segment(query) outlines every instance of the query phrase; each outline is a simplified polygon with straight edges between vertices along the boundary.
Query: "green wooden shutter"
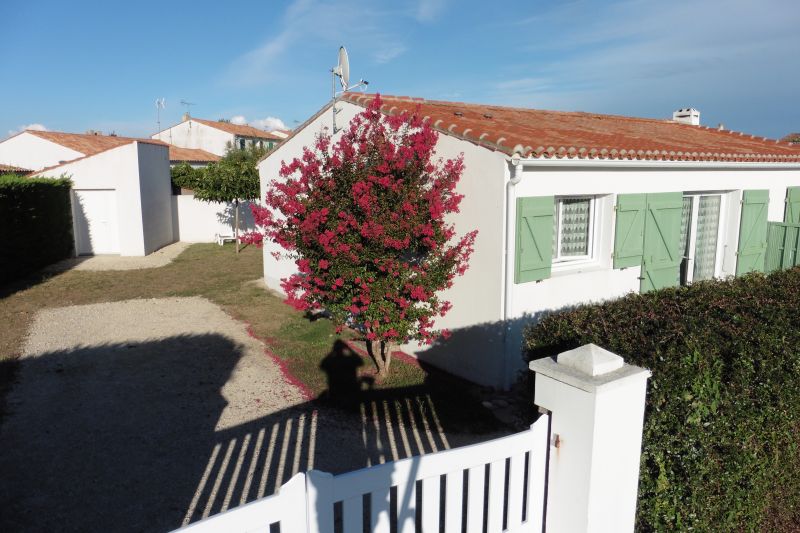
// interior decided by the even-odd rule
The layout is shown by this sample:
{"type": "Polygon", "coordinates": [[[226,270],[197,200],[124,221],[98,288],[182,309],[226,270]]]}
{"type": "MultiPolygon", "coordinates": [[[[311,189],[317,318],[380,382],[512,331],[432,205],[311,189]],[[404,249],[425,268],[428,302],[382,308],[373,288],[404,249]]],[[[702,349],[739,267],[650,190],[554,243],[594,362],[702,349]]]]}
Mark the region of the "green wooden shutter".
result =
{"type": "Polygon", "coordinates": [[[613,268],[631,267],[640,265],[642,261],[644,237],[646,198],[646,194],[619,194],[617,198],[614,248],[613,257],[613,268]]]}
{"type": "Polygon", "coordinates": [[[755,271],[763,272],[765,268],[765,260],[767,244],[767,233],[768,229],[767,212],[769,197],[769,190],[745,190],[743,194],[736,269],[736,276],[755,271]]]}
{"type": "Polygon", "coordinates": [[[677,286],[680,282],[680,266],[682,259],[682,254],[680,249],[681,225],[681,220],[683,208],[683,197],[682,192],[648,194],[646,211],[644,237],[641,283],[641,293],[666,287],[677,286]]]}
{"type": "Polygon", "coordinates": [[[787,269],[800,264],[800,254],[798,254],[798,248],[800,245],[800,225],[794,224],[787,224],[776,222],[768,222],[768,233],[765,266],[765,272],[771,272],[782,269],[787,269]]]}
{"type": "Polygon", "coordinates": [[[786,204],[785,209],[784,222],[788,224],[800,224],[800,187],[788,187],[787,190],[786,204]]]}
{"type": "Polygon", "coordinates": [[[515,283],[522,283],[541,280],[550,276],[552,262],[554,215],[554,196],[530,197],[517,199],[515,272],[515,283]]]}

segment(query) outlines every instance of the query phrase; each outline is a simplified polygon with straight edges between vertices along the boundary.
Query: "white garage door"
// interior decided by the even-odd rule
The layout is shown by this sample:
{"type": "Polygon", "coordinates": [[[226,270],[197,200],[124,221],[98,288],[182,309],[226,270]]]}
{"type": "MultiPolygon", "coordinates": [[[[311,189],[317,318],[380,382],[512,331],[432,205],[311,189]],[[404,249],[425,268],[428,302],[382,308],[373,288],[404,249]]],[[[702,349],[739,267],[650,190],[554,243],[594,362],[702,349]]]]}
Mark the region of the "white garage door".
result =
{"type": "Polygon", "coordinates": [[[76,244],[79,255],[98,254],[119,254],[119,239],[117,219],[116,190],[74,190],[74,200],[73,204],[76,235],[76,244]]]}

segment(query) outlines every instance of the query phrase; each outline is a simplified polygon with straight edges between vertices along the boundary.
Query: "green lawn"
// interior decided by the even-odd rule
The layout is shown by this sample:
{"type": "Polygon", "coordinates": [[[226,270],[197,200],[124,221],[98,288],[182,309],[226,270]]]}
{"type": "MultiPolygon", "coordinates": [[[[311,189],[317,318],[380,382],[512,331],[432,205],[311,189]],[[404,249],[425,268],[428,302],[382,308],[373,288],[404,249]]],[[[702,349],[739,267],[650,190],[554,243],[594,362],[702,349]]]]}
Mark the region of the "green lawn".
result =
{"type": "MultiPolygon", "coordinates": [[[[197,244],[189,247],[172,264],[160,268],[124,271],[71,271],[54,275],[41,274],[30,279],[0,288],[0,401],[12,382],[25,335],[37,309],[144,298],[179,296],[202,296],[218,304],[231,316],[250,325],[252,334],[265,342],[269,349],[283,361],[290,374],[305,385],[313,397],[319,396],[327,387],[326,374],[318,367],[339,337],[327,319],[313,320],[283,303],[282,299],[266,290],[262,281],[262,255],[259,249],[250,246],[237,255],[231,246],[220,247],[215,244],[197,244]]],[[[481,406],[477,387],[441,372],[395,359],[390,375],[383,381],[375,383],[375,388],[384,396],[404,395],[412,388],[430,394],[446,430],[481,432],[496,429],[496,422],[490,413],[481,406]]],[[[374,367],[369,360],[360,369],[361,374],[372,376],[374,367]]],[[[354,332],[346,332],[342,338],[354,339],[354,332]]]]}

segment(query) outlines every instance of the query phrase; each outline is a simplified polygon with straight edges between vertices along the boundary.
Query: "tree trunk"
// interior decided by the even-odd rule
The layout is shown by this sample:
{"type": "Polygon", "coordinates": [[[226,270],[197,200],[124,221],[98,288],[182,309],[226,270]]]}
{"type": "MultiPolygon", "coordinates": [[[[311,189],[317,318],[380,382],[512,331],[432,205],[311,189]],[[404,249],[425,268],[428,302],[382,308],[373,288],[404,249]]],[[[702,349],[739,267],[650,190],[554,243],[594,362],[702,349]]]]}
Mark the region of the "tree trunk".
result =
{"type": "Polygon", "coordinates": [[[392,351],[393,347],[392,343],[388,342],[381,342],[382,351],[384,352],[384,375],[388,375],[392,359],[392,351]]]}
{"type": "Polygon", "coordinates": [[[236,251],[237,255],[240,251],[239,232],[239,201],[237,198],[235,201],[235,227],[234,234],[236,245],[236,251]]]}
{"type": "Polygon", "coordinates": [[[384,341],[366,341],[367,350],[368,354],[372,359],[375,364],[379,377],[386,377],[388,374],[390,369],[392,354],[392,344],[384,341]]]}

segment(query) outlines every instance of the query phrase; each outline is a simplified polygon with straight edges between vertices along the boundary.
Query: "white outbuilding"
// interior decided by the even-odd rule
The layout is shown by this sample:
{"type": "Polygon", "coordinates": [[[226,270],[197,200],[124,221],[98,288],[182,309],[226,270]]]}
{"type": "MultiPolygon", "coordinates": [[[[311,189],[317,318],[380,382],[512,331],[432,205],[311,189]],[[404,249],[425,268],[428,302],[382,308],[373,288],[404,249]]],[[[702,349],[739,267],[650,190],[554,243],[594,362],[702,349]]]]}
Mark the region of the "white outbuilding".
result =
{"type": "MultiPolygon", "coordinates": [[[[698,111],[688,107],[663,120],[573,112],[562,112],[384,96],[382,110],[389,115],[417,111],[440,133],[436,154],[446,159],[464,155],[465,170],[457,190],[464,195],[460,213],[452,218],[459,235],[478,228],[479,234],[468,272],[443,296],[454,304],[451,313],[436,324],[451,330],[452,336],[429,347],[412,345],[404,348],[429,363],[484,385],[507,387],[524,368],[521,353],[521,327],[548,312],[637,292],[800,264],[798,236],[800,225],[800,147],[788,143],[700,125],[698,111]]],[[[329,103],[300,127],[260,163],[262,190],[277,177],[281,162],[298,157],[322,130],[331,131],[333,114],[329,103]]],[[[267,286],[280,291],[280,280],[296,270],[292,261],[274,257],[277,245],[264,243],[264,275],[267,286]]],[[[337,125],[344,125],[376,96],[347,92],[337,103],[337,125]]]]}
{"type": "Polygon", "coordinates": [[[33,170],[30,176],[43,177],[69,176],[73,183],[72,198],[76,255],[103,254],[119,254],[125,256],[144,256],[174,241],[169,155],[168,145],[159,141],[92,134],[79,134],[44,131],[25,131],[0,142],[0,163],[33,170]]]}

